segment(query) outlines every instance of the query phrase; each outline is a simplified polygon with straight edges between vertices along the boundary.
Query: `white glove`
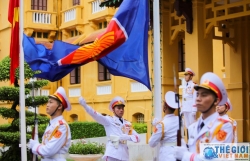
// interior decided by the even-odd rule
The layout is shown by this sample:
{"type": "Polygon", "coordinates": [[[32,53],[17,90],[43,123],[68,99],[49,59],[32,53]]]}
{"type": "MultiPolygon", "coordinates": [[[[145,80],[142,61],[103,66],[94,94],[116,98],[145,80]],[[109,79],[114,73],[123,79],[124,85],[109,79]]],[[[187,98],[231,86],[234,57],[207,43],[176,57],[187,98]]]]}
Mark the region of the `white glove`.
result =
{"type": "Polygon", "coordinates": [[[154,118],[152,122],[152,125],[155,126],[156,126],[157,123],[160,122],[160,119],[156,118],[154,118]]]}
{"type": "Polygon", "coordinates": [[[188,150],[184,139],[182,137],[181,142],[181,146],[176,146],[174,147],[175,151],[174,149],[174,155],[177,160],[182,160],[183,157],[185,152],[188,152],[188,150]]]}
{"type": "Polygon", "coordinates": [[[123,141],[126,140],[130,140],[130,136],[126,134],[122,134],[119,138],[119,140],[123,141]]]}
{"type": "Polygon", "coordinates": [[[81,95],[79,98],[79,104],[83,106],[84,107],[88,106],[87,105],[85,100],[81,95]]]}
{"type": "Polygon", "coordinates": [[[174,157],[178,160],[182,160],[182,159],[184,155],[184,153],[188,151],[187,148],[186,148],[182,146],[175,146],[174,149],[174,157]]]}
{"type": "Polygon", "coordinates": [[[30,139],[29,142],[29,149],[31,149],[35,146],[33,145],[39,144],[38,140],[36,140],[30,139]]]}

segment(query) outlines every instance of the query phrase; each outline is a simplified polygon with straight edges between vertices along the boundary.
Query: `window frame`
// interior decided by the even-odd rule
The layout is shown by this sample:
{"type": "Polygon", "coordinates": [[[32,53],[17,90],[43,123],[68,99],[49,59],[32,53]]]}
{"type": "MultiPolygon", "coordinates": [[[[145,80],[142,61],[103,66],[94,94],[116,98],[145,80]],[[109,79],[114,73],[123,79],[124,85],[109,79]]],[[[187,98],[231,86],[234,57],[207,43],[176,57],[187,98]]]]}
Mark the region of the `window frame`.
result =
{"type": "Polygon", "coordinates": [[[78,67],[76,68],[70,72],[70,82],[71,86],[73,84],[80,84],[81,82],[81,67],[78,67]]]}
{"type": "Polygon", "coordinates": [[[185,40],[181,39],[178,43],[178,66],[179,72],[184,72],[185,70],[185,43],[183,41],[185,40]]]}
{"type": "Polygon", "coordinates": [[[111,75],[107,68],[103,66],[103,65],[98,62],[98,81],[110,81],[111,79],[111,75]],[[102,71],[99,70],[102,69],[102,71]],[[102,74],[102,79],[101,77],[102,74]]]}
{"type": "Polygon", "coordinates": [[[48,1],[46,0],[31,0],[31,10],[40,10],[47,11],[47,9],[48,1]]]}
{"type": "Polygon", "coordinates": [[[73,6],[80,5],[80,0],[73,0],[72,2],[73,6]]]}

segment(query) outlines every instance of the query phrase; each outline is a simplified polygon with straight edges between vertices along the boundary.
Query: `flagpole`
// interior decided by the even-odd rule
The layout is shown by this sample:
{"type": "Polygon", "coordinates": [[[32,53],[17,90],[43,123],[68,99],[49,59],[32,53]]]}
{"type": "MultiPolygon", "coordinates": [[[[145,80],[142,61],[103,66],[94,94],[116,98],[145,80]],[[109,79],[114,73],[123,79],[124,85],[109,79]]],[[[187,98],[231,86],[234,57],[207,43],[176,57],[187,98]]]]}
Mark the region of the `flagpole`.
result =
{"type": "MultiPolygon", "coordinates": [[[[153,28],[154,46],[154,65],[153,63],[154,69],[154,101],[153,99],[154,105],[154,116],[157,118],[161,118],[162,116],[162,110],[161,97],[162,99],[161,92],[161,61],[160,56],[161,58],[160,47],[160,19],[159,14],[160,16],[159,9],[159,0],[154,0],[153,3],[153,28]]],[[[158,160],[158,156],[159,148],[160,147],[156,148],[156,154],[154,157],[154,161],[156,161],[158,160]]]]}
{"type": "Polygon", "coordinates": [[[25,106],[25,92],[24,85],[24,55],[22,43],[23,37],[23,26],[24,28],[23,21],[23,12],[24,14],[23,7],[23,0],[20,0],[19,3],[20,3],[19,12],[19,35],[20,53],[20,58],[19,56],[20,62],[19,68],[20,70],[19,76],[20,82],[19,99],[20,105],[19,103],[20,109],[20,122],[21,140],[20,138],[21,142],[20,146],[21,148],[21,160],[23,161],[27,161],[27,156],[26,137],[26,125],[25,106]]]}

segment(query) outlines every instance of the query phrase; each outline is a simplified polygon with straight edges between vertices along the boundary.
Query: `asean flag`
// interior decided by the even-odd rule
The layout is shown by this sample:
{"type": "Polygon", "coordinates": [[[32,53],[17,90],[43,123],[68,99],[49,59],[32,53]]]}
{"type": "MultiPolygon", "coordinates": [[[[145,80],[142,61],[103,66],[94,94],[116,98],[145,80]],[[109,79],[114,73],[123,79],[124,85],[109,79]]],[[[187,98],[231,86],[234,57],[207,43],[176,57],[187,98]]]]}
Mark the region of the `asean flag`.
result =
{"type": "Polygon", "coordinates": [[[111,20],[108,25],[106,30],[103,34],[99,35],[93,43],[86,45],[80,47],[66,56],[61,59],[57,62],[59,66],[63,65],[84,64],[93,61],[98,60],[111,52],[115,49],[122,45],[128,38],[130,34],[134,24],[137,15],[140,2],[140,0],[124,0],[117,12],[111,20]]]}

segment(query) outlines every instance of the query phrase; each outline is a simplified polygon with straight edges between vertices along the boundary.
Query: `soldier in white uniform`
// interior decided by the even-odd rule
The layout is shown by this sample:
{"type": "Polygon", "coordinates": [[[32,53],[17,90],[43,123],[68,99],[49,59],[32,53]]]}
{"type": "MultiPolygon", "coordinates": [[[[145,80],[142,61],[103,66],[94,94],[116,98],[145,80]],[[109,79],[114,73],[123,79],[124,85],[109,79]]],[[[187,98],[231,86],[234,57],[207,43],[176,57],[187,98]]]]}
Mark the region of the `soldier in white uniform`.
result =
{"type": "Polygon", "coordinates": [[[104,126],[106,133],[107,138],[108,136],[108,141],[106,145],[106,150],[104,155],[103,158],[105,161],[129,161],[129,154],[128,150],[127,141],[131,141],[136,143],[140,142],[140,139],[138,133],[134,130],[133,130],[130,122],[122,118],[124,114],[124,111],[125,103],[124,99],[118,96],[117,95],[110,103],[109,108],[114,114],[114,116],[104,116],[101,114],[95,111],[94,109],[87,105],[85,100],[81,97],[79,98],[79,102],[84,108],[88,114],[100,124],[104,126]]]}
{"type": "Polygon", "coordinates": [[[41,143],[37,140],[30,139],[29,147],[32,149],[33,154],[39,155],[42,157],[42,161],[66,161],[66,155],[68,152],[71,140],[71,136],[70,129],[67,123],[64,119],[62,115],[62,114],[65,108],[68,112],[71,108],[71,106],[66,95],[65,91],[63,87],[59,87],[55,93],[54,94],[49,96],[49,99],[47,104],[46,113],[50,115],[52,117],[51,118],[50,122],[45,131],[42,138],[42,143],[41,143]]]}
{"type": "Polygon", "coordinates": [[[195,104],[196,92],[194,89],[195,84],[192,80],[193,76],[195,76],[195,74],[190,68],[186,68],[184,73],[185,77],[186,84],[184,85],[182,97],[182,105],[181,112],[184,116],[184,121],[186,129],[187,128],[196,120],[196,115],[197,109],[195,104]]]}
{"type": "Polygon", "coordinates": [[[199,156],[200,150],[200,143],[232,143],[233,137],[233,128],[232,124],[228,121],[224,119],[222,119],[216,111],[216,106],[219,105],[225,104],[227,100],[227,95],[226,90],[220,78],[213,73],[209,72],[203,75],[200,82],[200,85],[194,87],[197,91],[197,95],[196,102],[197,110],[202,113],[198,120],[196,122],[189,126],[188,130],[189,134],[188,144],[189,148],[188,150],[185,144],[180,147],[176,146],[175,149],[175,158],[184,161],[201,161],[202,159],[200,155],[199,156]]]}
{"type": "Polygon", "coordinates": [[[160,145],[159,156],[158,154],[159,161],[176,161],[175,157],[174,156],[174,146],[176,146],[177,140],[177,133],[179,126],[179,117],[174,115],[174,111],[178,108],[178,103],[175,102],[175,93],[171,91],[170,91],[165,94],[165,102],[163,107],[163,111],[165,115],[162,121],[161,121],[156,124],[154,132],[149,141],[149,146],[153,147],[157,146],[160,142],[161,147],[160,145]]]}
{"type": "Polygon", "coordinates": [[[232,109],[232,105],[229,99],[229,97],[226,103],[226,104],[218,106],[217,107],[217,111],[222,118],[228,120],[230,120],[233,126],[234,135],[234,139],[233,142],[236,143],[238,142],[237,137],[237,124],[236,120],[235,120],[227,115],[227,111],[231,111],[232,109]]]}

